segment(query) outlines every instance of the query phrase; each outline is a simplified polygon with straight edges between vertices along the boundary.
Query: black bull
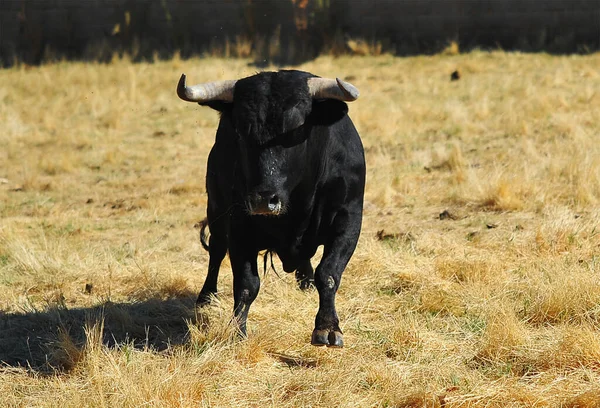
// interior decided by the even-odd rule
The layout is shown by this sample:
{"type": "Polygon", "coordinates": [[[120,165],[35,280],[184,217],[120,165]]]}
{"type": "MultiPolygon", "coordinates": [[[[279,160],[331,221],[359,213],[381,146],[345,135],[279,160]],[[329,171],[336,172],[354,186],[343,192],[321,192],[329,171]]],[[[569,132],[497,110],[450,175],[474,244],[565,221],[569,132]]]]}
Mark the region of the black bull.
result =
{"type": "Polygon", "coordinates": [[[180,98],[213,108],[221,113],[215,142],[208,159],[206,182],[208,197],[207,221],[211,234],[207,245],[202,231],[203,243],[210,253],[208,275],[198,298],[198,304],[206,304],[217,291],[217,277],[222,260],[228,251],[233,272],[234,315],[242,335],[246,335],[246,324],[249,308],[258,293],[260,283],[257,264],[258,252],[264,250],[273,251],[278,255],[286,272],[295,271],[298,283],[303,290],[315,283],[319,296],[319,307],[311,340],[312,345],[343,346],[343,339],[335,306],[335,297],[344,270],[355,249],[361,228],[365,179],[364,152],[360,138],[349,116],[346,102],[358,98],[358,90],[347,82],[316,77],[310,73],[298,71],[262,72],[236,81],[221,81],[187,87],[183,74],[177,88],[180,98]],[[314,273],[310,260],[320,245],[324,246],[322,258],[314,273]]]}

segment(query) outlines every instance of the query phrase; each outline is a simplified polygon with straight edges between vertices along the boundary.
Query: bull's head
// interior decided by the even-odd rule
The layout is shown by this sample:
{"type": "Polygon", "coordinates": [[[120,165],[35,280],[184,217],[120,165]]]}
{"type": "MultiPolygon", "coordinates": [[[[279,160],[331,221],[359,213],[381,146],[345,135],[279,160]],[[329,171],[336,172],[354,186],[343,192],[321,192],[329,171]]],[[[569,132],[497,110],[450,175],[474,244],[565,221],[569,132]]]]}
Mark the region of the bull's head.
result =
{"type": "Polygon", "coordinates": [[[307,143],[313,125],[325,125],[340,119],[348,110],[344,102],[357,100],[359,92],[351,83],[340,80],[315,77],[311,74],[298,71],[281,71],[258,74],[244,79],[212,82],[191,86],[186,86],[186,76],[182,75],[177,87],[177,94],[183,100],[209,106],[222,112],[220,128],[227,137],[234,139],[238,154],[232,153],[232,164],[236,160],[239,171],[236,175],[244,189],[244,202],[250,214],[275,216],[285,213],[293,190],[307,177],[307,173],[320,171],[310,161],[307,143]]]}

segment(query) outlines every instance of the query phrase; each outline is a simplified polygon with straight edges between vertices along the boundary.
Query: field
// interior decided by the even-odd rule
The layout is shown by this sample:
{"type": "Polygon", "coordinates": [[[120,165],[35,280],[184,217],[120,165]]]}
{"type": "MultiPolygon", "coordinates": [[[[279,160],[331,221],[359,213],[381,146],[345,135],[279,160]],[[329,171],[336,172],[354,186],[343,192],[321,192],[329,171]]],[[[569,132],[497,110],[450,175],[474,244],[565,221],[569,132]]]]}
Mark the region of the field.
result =
{"type": "Polygon", "coordinates": [[[195,312],[194,302],[206,273],[208,256],[199,244],[197,224],[206,214],[205,164],[219,118],[215,111],[178,100],[174,90],[183,71],[191,82],[238,78],[257,72],[246,60],[194,59],[135,64],[117,57],[111,64],[57,63],[34,67],[22,66],[0,71],[0,357],[0,399],[2,407],[228,407],[232,406],[423,407],[600,407],[600,62],[600,54],[576,57],[497,52],[398,58],[392,56],[321,58],[298,67],[325,76],[346,78],[362,91],[359,100],[350,104],[350,113],[364,141],[368,171],[363,229],[357,249],[343,277],[337,303],[346,345],[345,349],[316,348],[308,345],[317,307],[317,291],[301,292],[275,259],[275,270],[261,276],[262,288],[250,311],[248,340],[238,340],[229,324],[232,310],[231,271],[226,260],[221,272],[219,301],[195,312]],[[458,68],[461,80],[450,82],[450,74],[458,68]]]}

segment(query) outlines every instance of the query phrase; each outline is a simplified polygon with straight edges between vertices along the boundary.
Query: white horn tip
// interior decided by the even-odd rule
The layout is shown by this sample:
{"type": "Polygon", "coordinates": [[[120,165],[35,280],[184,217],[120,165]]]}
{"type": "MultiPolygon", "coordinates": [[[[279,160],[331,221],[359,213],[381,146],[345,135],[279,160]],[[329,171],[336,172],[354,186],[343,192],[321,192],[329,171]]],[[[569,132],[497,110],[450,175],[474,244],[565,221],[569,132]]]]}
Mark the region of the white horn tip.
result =
{"type": "Polygon", "coordinates": [[[337,83],[340,89],[344,94],[346,97],[348,101],[355,101],[359,96],[359,92],[357,88],[351,84],[340,79],[341,78],[336,78],[337,83]]]}

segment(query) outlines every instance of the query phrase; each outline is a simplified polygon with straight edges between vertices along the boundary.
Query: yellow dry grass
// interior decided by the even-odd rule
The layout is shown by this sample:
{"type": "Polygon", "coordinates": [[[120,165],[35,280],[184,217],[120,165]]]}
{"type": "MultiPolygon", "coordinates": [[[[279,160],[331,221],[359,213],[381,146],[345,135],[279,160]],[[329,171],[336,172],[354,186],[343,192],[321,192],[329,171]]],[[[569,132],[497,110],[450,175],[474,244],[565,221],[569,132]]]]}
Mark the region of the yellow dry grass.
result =
{"type": "Polygon", "coordinates": [[[177,100],[174,90],[181,71],[193,82],[246,76],[256,71],[246,60],[193,59],[137,64],[117,59],[109,64],[57,63],[35,68],[22,66],[0,71],[0,380],[1,406],[83,407],[300,406],[387,407],[600,407],[600,237],[599,232],[600,174],[599,55],[558,57],[497,52],[461,54],[450,51],[431,57],[324,57],[298,67],[321,75],[346,77],[361,90],[361,98],[349,108],[364,141],[368,170],[363,234],[340,287],[338,306],[347,347],[337,351],[308,345],[317,306],[317,293],[296,290],[293,276],[270,272],[262,279],[261,293],[250,311],[248,340],[238,341],[229,324],[232,305],[230,267],[224,262],[218,302],[195,313],[193,304],[206,272],[207,254],[201,249],[194,224],[204,217],[206,202],[204,184],[205,164],[218,120],[216,112],[177,100]],[[450,72],[460,69],[462,79],[450,82],[450,72]]]}

